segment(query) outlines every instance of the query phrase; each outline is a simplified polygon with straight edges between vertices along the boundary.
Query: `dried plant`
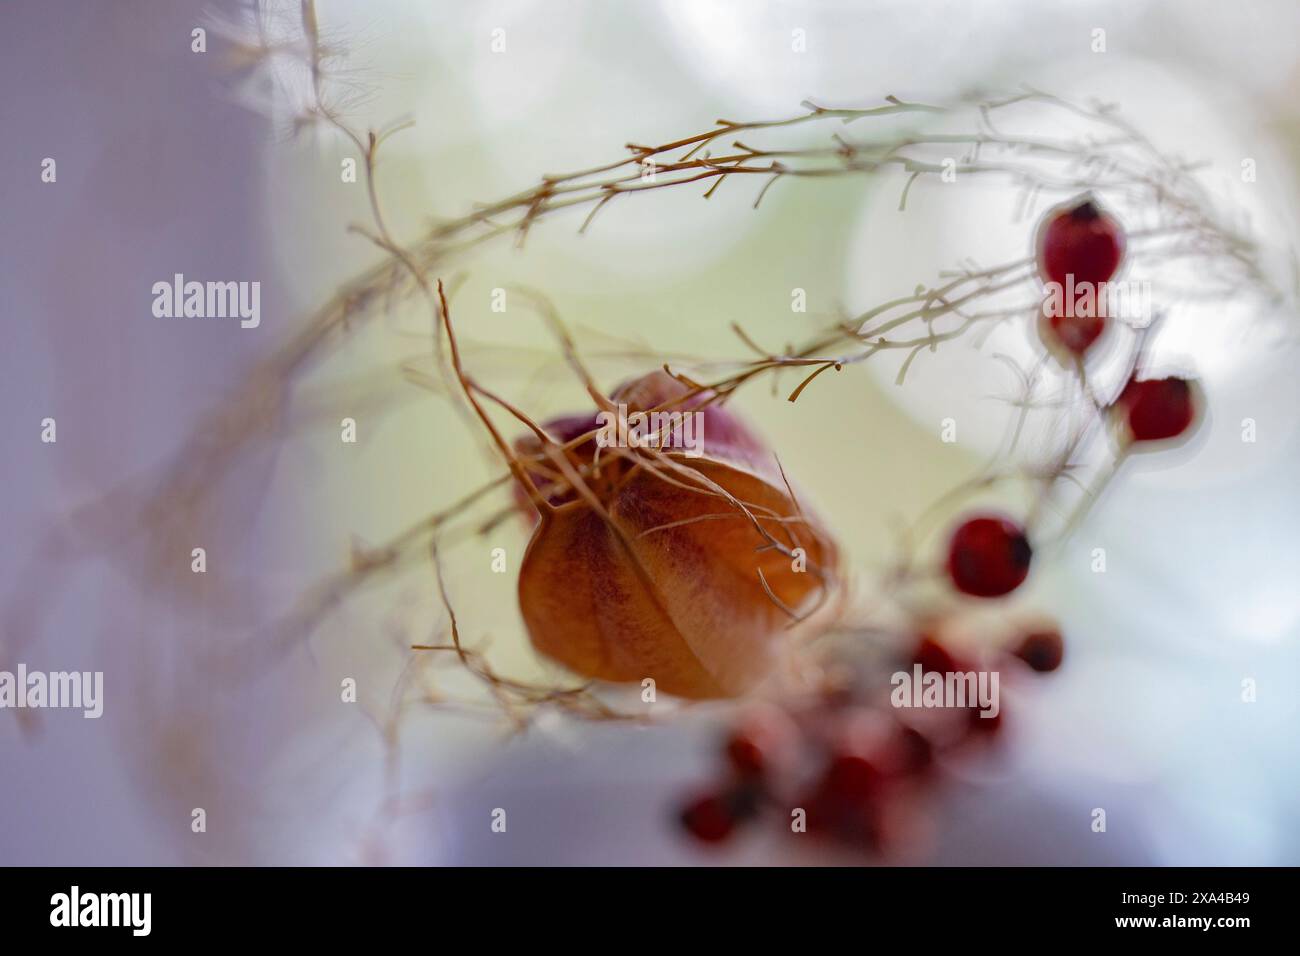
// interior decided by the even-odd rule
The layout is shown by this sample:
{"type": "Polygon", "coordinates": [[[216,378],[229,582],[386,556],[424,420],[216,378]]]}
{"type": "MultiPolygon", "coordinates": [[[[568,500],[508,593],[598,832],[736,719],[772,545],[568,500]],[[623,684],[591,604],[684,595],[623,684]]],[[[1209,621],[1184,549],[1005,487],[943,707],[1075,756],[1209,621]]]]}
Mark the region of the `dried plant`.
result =
{"type": "MultiPolygon", "coordinates": [[[[391,749],[409,704],[462,708],[468,701],[441,692],[429,674],[445,661],[471,676],[512,729],[523,729],[540,711],[555,710],[583,719],[649,719],[644,708],[624,707],[597,678],[632,681],[656,660],[666,689],[690,698],[740,693],[761,682],[768,669],[730,674],[718,662],[751,662],[740,631],[776,635],[776,619],[798,625],[828,602],[834,612],[794,648],[817,648],[793,681],[792,700],[826,700],[845,689],[843,665],[858,666],[863,646],[910,648],[929,623],[951,612],[950,603],[933,595],[934,568],[919,560],[918,541],[955,501],[1006,481],[1027,481],[1036,491],[1022,526],[1040,551],[1051,540],[1046,525],[1063,488],[1084,488],[1055,530],[1058,537],[1073,527],[1142,436],[1130,434],[1111,455],[1103,444],[1107,428],[1123,421],[1133,385],[1146,371],[1149,342],[1162,318],[1132,327],[1122,374],[1096,382],[1083,359],[1055,368],[1045,354],[1031,369],[1016,367],[1018,413],[1005,450],[983,472],[957,487],[903,536],[898,559],[879,583],[896,608],[893,621],[873,621],[841,600],[836,551],[828,533],[804,511],[774,457],[748,446],[750,473],[694,465],[658,447],[596,449],[594,418],[628,393],[602,389],[552,306],[535,300],[556,336],[558,353],[594,403],[573,428],[541,423],[472,376],[463,362],[440,277],[488,242],[510,238],[521,245],[541,222],[568,211],[585,233],[623,202],[645,202],[662,190],[698,189],[706,200],[731,179],[756,178],[755,208],[781,179],[900,175],[900,211],[919,181],[955,175],[958,182],[992,178],[1019,192],[1024,210],[1040,194],[1121,199],[1150,216],[1127,234],[1132,261],[1195,262],[1204,285],[1181,296],[1257,296],[1261,302],[1293,301],[1293,291],[1277,287],[1249,231],[1220,212],[1191,165],[1163,155],[1110,104],[1074,104],[1038,90],[938,105],[887,97],[877,106],[849,109],[806,102],[798,115],[774,121],[717,121],[711,128],[658,145],[629,144],[620,158],[569,173],[543,176],[538,183],[403,241],[388,227],[376,172],[382,147],[407,124],[365,131],[348,123],[329,69],[339,44],[323,41],[312,1],[302,0],[294,34],[269,26],[261,12],[236,46],[241,65],[252,71],[286,57],[306,79],[293,127],[331,129],[352,146],[362,163],[372,222],[349,227],[377,249],[376,264],[345,282],[281,347],[251,370],[233,402],[212,412],[147,492],[131,484],[75,517],[71,524],[116,548],[132,527],[141,528],[152,560],[138,567],[145,581],[190,584],[174,573],[174,544],[211,516],[212,494],[235,463],[261,443],[277,441],[288,423],[287,401],[319,361],[386,308],[413,298],[433,319],[425,370],[416,359],[402,368],[483,428],[506,471],[381,545],[356,548],[340,573],[303,595],[286,617],[254,628],[247,642],[228,649],[229,666],[245,669],[301,641],[358,588],[410,566],[431,565],[444,621],[433,638],[409,641],[421,679],[406,677],[380,730],[391,749]],[[523,614],[535,644],[584,679],[554,684],[501,675],[463,634],[439,555],[522,510],[541,515],[533,544],[552,538],[566,553],[592,556],[575,536],[611,535],[600,560],[633,555],[630,575],[652,592],[643,538],[659,538],[680,548],[709,523],[742,525],[749,537],[733,541],[751,585],[740,600],[716,591],[740,627],[700,670],[700,647],[669,652],[665,643],[616,663],[593,630],[586,645],[565,647],[554,619],[567,609],[542,597],[557,585],[553,574],[521,587],[523,614]],[[1030,466],[1011,463],[1029,415],[1043,411],[1064,416],[1058,446],[1030,466]],[[674,506],[649,508],[632,523],[610,509],[631,475],[674,496],[674,506]],[[1028,110],[1067,118],[1077,132],[1059,140],[1006,132],[1028,110]],[[583,524],[570,535],[555,534],[561,509],[575,503],[583,524]],[[799,550],[812,555],[806,580],[784,573],[799,550]],[[488,407],[526,435],[510,442],[488,407]],[[1088,466],[1096,473],[1087,487],[1077,475],[1088,466]],[[1043,397],[1048,379],[1065,397],[1043,397]],[[516,501],[499,500],[514,485],[516,501]]],[[[923,354],[968,336],[980,339],[1002,324],[1036,318],[1043,302],[1040,264],[1030,256],[991,266],[970,261],[922,279],[912,292],[840,319],[803,343],[769,349],[738,324],[732,328],[747,354],[729,359],[665,354],[633,345],[621,352],[650,373],[633,387],[654,391],[642,410],[716,413],[751,382],[794,376],[786,396],[795,402],[822,374],[854,367],[884,352],[900,353],[899,385],[923,354]]],[[[60,534],[39,554],[40,562],[62,558],[70,550],[60,534]]],[[[662,628],[646,626],[647,641],[663,640],[662,628]]]]}

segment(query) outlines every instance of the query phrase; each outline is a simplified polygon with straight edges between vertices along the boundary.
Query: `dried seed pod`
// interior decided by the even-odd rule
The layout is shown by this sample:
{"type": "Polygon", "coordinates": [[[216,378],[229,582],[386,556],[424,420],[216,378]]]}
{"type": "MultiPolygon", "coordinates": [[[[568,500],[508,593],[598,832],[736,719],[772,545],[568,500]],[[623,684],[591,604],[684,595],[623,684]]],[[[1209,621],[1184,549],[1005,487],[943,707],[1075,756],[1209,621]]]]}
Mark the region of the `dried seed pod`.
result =
{"type": "Polygon", "coordinates": [[[661,370],[627,384],[609,398],[632,419],[640,412],[680,413],[636,447],[610,447],[597,437],[598,416],[570,416],[543,427],[547,436],[526,436],[513,446],[536,492],[529,505],[540,514],[520,570],[518,599],[534,647],[578,674],[612,682],[639,682],[651,677],[664,692],[690,698],[733,696],[751,689],[771,672],[788,637],[787,626],[823,603],[833,587],[838,553],[829,535],[799,504],[769,450],[730,412],[661,370]],[[694,427],[692,448],[682,448],[679,439],[694,427]]]}

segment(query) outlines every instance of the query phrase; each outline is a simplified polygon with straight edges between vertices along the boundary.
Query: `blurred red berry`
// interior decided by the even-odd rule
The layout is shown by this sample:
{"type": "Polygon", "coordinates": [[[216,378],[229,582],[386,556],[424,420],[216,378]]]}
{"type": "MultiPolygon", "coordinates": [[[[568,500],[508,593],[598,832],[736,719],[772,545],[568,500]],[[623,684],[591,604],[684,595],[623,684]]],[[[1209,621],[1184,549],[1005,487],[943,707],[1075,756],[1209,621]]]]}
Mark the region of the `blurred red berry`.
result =
{"type": "Polygon", "coordinates": [[[824,795],[838,802],[853,803],[867,800],[876,793],[884,776],[875,764],[863,756],[855,754],[840,754],[833,757],[822,781],[822,791],[824,795]]]}
{"type": "Polygon", "coordinates": [[[1123,418],[1132,441],[1158,441],[1176,437],[1184,433],[1194,422],[1196,411],[1192,387],[1186,379],[1175,377],[1157,379],[1131,379],[1117,400],[1116,405],[1123,418]]]}
{"type": "Polygon", "coordinates": [[[799,731],[790,717],[781,709],[774,707],[753,708],[741,716],[725,741],[724,752],[729,763],[742,777],[753,778],[769,774],[792,761],[798,746],[799,731]]]}
{"type": "Polygon", "coordinates": [[[897,750],[899,755],[899,770],[904,773],[921,773],[932,765],[934,759],[933,746],[928,738],[914,728],[903,727],[898,738],[897,750]]]}
{"type": "Polygon", "coordinates": [[[919,642],[913,655],[912,663],[921,665],[923,673],[934,672],[944,674],[958,670],[954,659],[947,649],[930,637],[926,636],[919,642]]]}
{"type": "Polygon", "coordinates": [[[1027,577],[1032,556],[1032,549],[1022,529],[1010,519],[992,514],[970,518],[957,527],[950,540],[946,570],[955,587],[966,594],[979,597],[998,597],[1014,591],[1027,577]]]}
{"type": "Polygon", "coordinates": [[[970,731],[986,734],[991,734],[1000,730],[1002,726],[1002,712],[1000,708],[994,716],[986,716],[984,711],[977,707],[972,707],[967,710],[968,723],[970,731]]]}
{"type": "Polygon", "coordinates": [[[1066,286],[1068,277],[1072,277],[1074,286],[1087,282],[1095,284],[1108,281],[1118,269],[1124,254],[1125,239],[1122,227],[1115,219],[1103,211],[1088,197],[1066,208],[1051,213],[1040,229],[1037,254],[1039,270],[1045,280],[1066,286]]]}
{"type": "Polygon", "coordinates": [[[741,774],[747,776],[759,776],[763,774],[766,762],[761,748],[752,738],[741,733],[733,733],[728,739],[725,746],[725,753],[732,766],[741,774]]]}
{"type": "Polygon", "coordinates": [[[1021,659],[1033,670],[1039,672],[1050,672],[1056,670],[1062,662],[1064,650],[1063,638],[1057,631],[1044,631],[1027,634],[1014,651],[1015,656],[1021,659]]]}
{"type": "Polygon", "coordinates": [[[718,843],[728,838],[734,830],[736,819],[730,801],[725,794],[706,794],[690,802],[683,810],[680,818],[683,826],[695,839],[708,843],[718,843]]]}
{"type": "Polygon", "coordinates": [[[883,809],[890,800],[889,779],[874,760],[857,753],[839,753],[832,758],[814,791],[805,799],[803,806],[807,809],[808,831],[831,836],[841,844],[874,852],[879,851],[882,845],[883,809]]]}
{"type": "Polygon", "coordinates": [[[1082,357],[1105,331],[1107,320],[1104,303],[1099,303],[1094,307],[1084,308],[1081,304],[1073,306],[1066,305],[1060,310],[1049,307],[1049,300],[1045,300],[1040,310],[1039,325],[1039,335],[1046,346],[1058,355],[1082,357]]]}

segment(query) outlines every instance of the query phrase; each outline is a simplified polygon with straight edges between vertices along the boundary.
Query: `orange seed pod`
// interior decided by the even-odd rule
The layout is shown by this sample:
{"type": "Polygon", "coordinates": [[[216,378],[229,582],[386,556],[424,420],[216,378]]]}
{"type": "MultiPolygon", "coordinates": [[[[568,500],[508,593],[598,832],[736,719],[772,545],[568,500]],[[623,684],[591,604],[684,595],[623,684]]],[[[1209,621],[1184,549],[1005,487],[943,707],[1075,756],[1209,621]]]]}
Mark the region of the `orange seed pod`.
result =
{"type": "Polygon", "coordinates": [[[636,448],[601,441],[602,415],[568,416],[543,428],[556,445],[530,434],[513,445],[534,486],[539,518],[520,569],[519,596],[522,615],[535,648],[580,675],[613,682],[639,682],[651,677],[664,692],[688,698],[732,697],[754,687],[771,673],[788,638],[787,627],[821,607],[834,587],[838,551],[825,529],[801,508],[770,451],[729,411],[710,401],[713,394],[692,389],[660,370],[625,385],[609,398],[632,420],[657,410],[698,416],[690,422],[678,417],[636,448]],[[688,449],[675,440],[689,433],[699,440],[688,449]]]}

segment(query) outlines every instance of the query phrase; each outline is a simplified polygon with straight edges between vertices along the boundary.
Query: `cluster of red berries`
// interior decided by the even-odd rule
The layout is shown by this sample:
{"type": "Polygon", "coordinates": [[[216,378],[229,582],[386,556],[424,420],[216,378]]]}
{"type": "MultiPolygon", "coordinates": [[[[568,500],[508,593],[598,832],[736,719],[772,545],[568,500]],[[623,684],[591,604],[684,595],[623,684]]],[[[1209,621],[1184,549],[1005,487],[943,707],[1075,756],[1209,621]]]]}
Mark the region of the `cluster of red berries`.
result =
{"type": "MultiPolygon", "coordinates": [[[[1045,298],[1040,320],[1040,333],[1050,350],[1081,362],[1108,325],[1108,295],[1098,289],[1113,279],[1123,261],[1126,244],[1123,226],[1088,196],[1049,213],[1039,232],[1037,247],[1038,270],[1043,281],[1070,291],[1062,308],[1046,308],[1052,297],[1045,298]],[[1084,294],[1090,297],[1086,308],[1076,308],[1084,294]]],[[[1194,382],[1181,378],[1142,379],[1136,371],[1110,410],[1121,429],[1121,439],[1128,443],[1164,441],[1185,434],[1196,421],[1197,397],[1194,382]]]]}
{"type": "MultiPolygon", "coordinates": [[[[926,791],[938,782],[944,761],[997,734],[1002,725],[1000,708],[995,717],[985,717],[977,707],[929,711],[918,717],[887,705],[878,694],[842,687],[796,708],[765,707],[744,713],[725,738],[720,755],[725,765],[720,784],[692,799],[681,811],[680,823],[699,843],[724,843],[743,825],[765,815],[784,821],[792,833],[804,832],[834,841],[838,845],[887,855],[905,842],[926,791]]],[[[1043,629],[1025,634],[1004,652],[1038,673],[1056,670],[1063,658],[1063,642],[1058,632],[1043,629]]],[[[976,666],[931,636],[922,636],[902,663],[942,675],[973,670],[976,666]]]]}
{"type": "MultiPolygon", "coordinates": [[[[1125,239],[1121,224],[1086,196],[1049,215],[1039,233],[1037,259],[1042,280],[1075,290],[1086,283],[1094,287],[1109,281],[1117,272],[1124,257],[1125,239]]],[[[1000,597],[1014,591],[1027,577],[1033,551],[1025,531],[1013,519],[996,513],[982,513],[966,518],[951,535],[945,568],[952,585],[963,594],[985,598],[1000,597]]],[[[1198,418],[1199,392],[1194,381],[1178,377],[1143,378],[1135,371],[1107,411],[1125,447],[1177,438],[1188,433],[1198,418]]],[[[1080,361],[1107,327],[1106,296],[1098,295],[1092,309],[1043,310],[1040,330],[1052,351],[1068,353],[1080,361]]]]}
{"type": "MultiPolygon", "coordinates": [[[[682,825],[700,841],[714,843],[726,840],[738,826],[777,806],[802,808],[808,832],[829,835],[846,844],[884,853],[897,837],[901,810],[905,816],[947,755],[1001,730],[1001,709],[991,718],[975,708],[946,710],[934,719],[903,718],[903,710],[862,704],[855,693],[837,693],[799,709],[772,709],[744,718],[732,732],[723,748],[729,770],[724,784],[692,801],[682,812],[682,825]]],[[[1109,323],[1108,296],[1098,289],[1117,273],[1124,258],[1126,242],[1122,225],[1088,196],[1051,212],[1038,233],[1037,260],[1041,280],[1067,292],[1063,309],[1045,299],[1040,314],[1040,334],[1051,351],[1080,366],[1109,323]]],[[[950,535],[944,571],[955,590],[975,598],[998,598],[1014,592],[1028,577],[1034,550],[1024,528],[1008,515],[982,511],[965,517],[950,535]]],[[[1171,440],[1187,434],[1198,419],[1199,392],[1195,381],[1178,377],[1146,378],[1137,367],[1106,411],[1124,448],[1171,440]]],[[[1008,652],[1037,673],[1059,668],[1064,650],[1060,633],[1050,629],[1023,634],[1008,652]]],[[[910,663],[927,673],[950,674],[974,670],[970,663],[930,636],[915,643],[910,663]]]]}

